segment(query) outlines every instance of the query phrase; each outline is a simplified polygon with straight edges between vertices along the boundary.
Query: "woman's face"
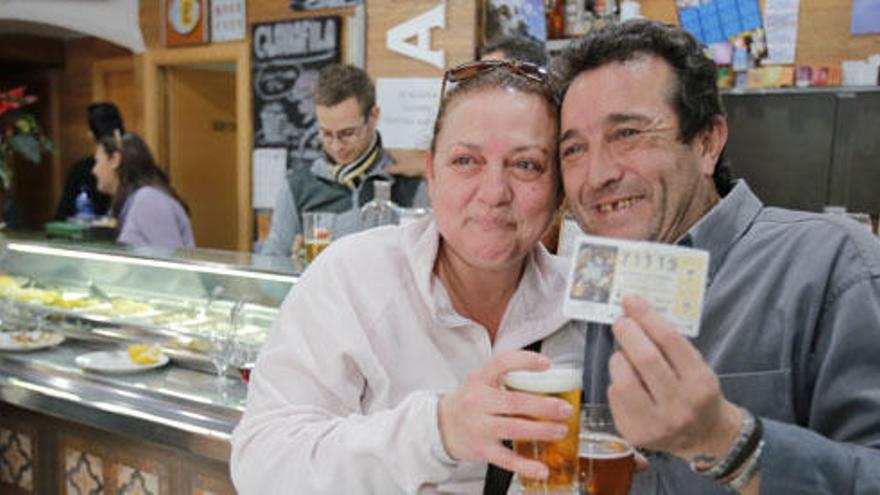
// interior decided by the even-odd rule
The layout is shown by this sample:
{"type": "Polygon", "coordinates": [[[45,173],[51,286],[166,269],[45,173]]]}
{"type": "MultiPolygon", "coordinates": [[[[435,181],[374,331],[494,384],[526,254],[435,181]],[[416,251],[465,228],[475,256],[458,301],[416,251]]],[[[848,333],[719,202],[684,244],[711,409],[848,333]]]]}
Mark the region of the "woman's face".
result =
{"type": "Polygon", "coordinates": [[[94,156],[95,164],[92,170],[92,174],[96,177],[97,185],[97,189],[101,192],[112,196],[115,195],[119,184],[118,169],[121,160],[121,156],[118,152],[111,155],[107,153],[103,146],[99,144],[96,147],[94,156]]]}
{"type": "Polygon", "coordinates": [[[502,269],[518,269],[525,256],[539,241],[548,227],[558,202],[558,167],[556,161],[557,122],[548,105],[540,96],[504,89],[486,89],[458,96],[449,103],[433,154],[428,155],[426,167],[427,177],[434,215],[448,255],[455,256],[474,268],[495,270],[502,269]]]}

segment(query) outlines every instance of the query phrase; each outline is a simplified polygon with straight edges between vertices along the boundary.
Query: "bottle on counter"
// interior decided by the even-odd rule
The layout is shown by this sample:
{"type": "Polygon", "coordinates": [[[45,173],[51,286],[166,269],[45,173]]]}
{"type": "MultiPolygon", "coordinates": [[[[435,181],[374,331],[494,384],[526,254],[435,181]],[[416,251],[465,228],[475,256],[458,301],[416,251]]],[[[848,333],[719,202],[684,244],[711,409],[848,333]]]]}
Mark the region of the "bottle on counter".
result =
{"type": "Polygon", "coordinates": [[[88,221],[94,218],[95,216],[93,204],[91,197],[88,191],[85,187],[82,187],[75,199],[75,218],[82,221],[88,221]]]}
{"type": "Polygon", "coordinates": [[[373,199],[364,205],[361,209],[360,217],[361,225],[365,228],[370,228],[385,225],[395,225],[399,223],[399,207],[391,199],[391,182],[380,180],[373,181],[374,195],[373,199]]]}
{"type": "Polygon", "coordinates": [[[547,39],[556,39],[565,37],[565,0],[544,0],[544,5],[546,25],[547,39]]]}

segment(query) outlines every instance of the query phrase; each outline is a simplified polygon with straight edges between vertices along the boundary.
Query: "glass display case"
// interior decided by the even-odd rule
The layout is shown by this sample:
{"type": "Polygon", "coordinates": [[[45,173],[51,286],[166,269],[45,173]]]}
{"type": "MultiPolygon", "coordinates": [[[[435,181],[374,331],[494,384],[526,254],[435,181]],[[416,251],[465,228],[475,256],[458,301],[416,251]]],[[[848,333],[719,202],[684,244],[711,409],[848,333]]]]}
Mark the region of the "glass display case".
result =
{"type": "Polygon", "coordinates": [[[179,365],[210,369],[212,336],[218,332],[232,333],[241,362],[256,354],[277,314],[281,302],[298,277],[299,269],[291,260],[243,253],[197,249],[172,251],[111,245],[88,245],[23,237],[2,236],[0,240],[0,316],[3,328],[21,330],[55,330],[70,338],[99,341],[109,340],[158,344],[179,365]]]}

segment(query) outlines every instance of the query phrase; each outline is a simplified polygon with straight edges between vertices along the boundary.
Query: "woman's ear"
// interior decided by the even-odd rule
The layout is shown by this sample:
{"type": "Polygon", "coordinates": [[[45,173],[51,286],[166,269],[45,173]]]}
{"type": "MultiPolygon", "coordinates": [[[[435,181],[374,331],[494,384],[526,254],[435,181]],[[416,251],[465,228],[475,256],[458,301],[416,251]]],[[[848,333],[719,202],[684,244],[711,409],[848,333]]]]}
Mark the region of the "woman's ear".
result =
{"type": "Polygon", "coordinates": [[[121,164],[122,159],[121,152],[115,151],[110,155],[109,160],[109,164],[113,170],[117,170],[121,164]]]}

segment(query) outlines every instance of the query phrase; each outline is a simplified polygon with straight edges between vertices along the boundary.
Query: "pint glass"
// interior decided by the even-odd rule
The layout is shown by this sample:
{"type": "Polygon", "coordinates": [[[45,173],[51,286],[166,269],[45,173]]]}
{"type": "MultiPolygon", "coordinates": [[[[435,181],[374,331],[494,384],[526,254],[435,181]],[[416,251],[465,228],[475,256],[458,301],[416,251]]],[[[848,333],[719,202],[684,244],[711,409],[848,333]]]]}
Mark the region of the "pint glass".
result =
{"type": "Polygon", "coordinates": [[[579,457],[579,471],[578,478],[581,495],[628,495],[635,467],[634,449],[616,432],[610,410],[607,405],[583,404],[581,414],[579,457]]]}
{"type": "Polygon", "coordinates": [[[505,376],[504,385],[511,390],[556,397],[569,402],[575,411],[565,423],[569,430],[565,437],[557,441],[513,440],[514,451],[517,455],[539,461],[546,465],[550,471],[546,480],[520,478],[524,493],[556,494],[560,493],[571,494],[575,488],[577,478],[579,413],[582,377],[581,370],[574,368],[552,368],[541,372],[521,371],[510,372],[505,376]]]}
{"type": "Polygon", "coordinates": [[[336,217],[336,214],[331,212],[305,212],[303,215],[303,227],[306,262],[310,263],[329,245],[332,240],[333,230],[336,217]]]}

